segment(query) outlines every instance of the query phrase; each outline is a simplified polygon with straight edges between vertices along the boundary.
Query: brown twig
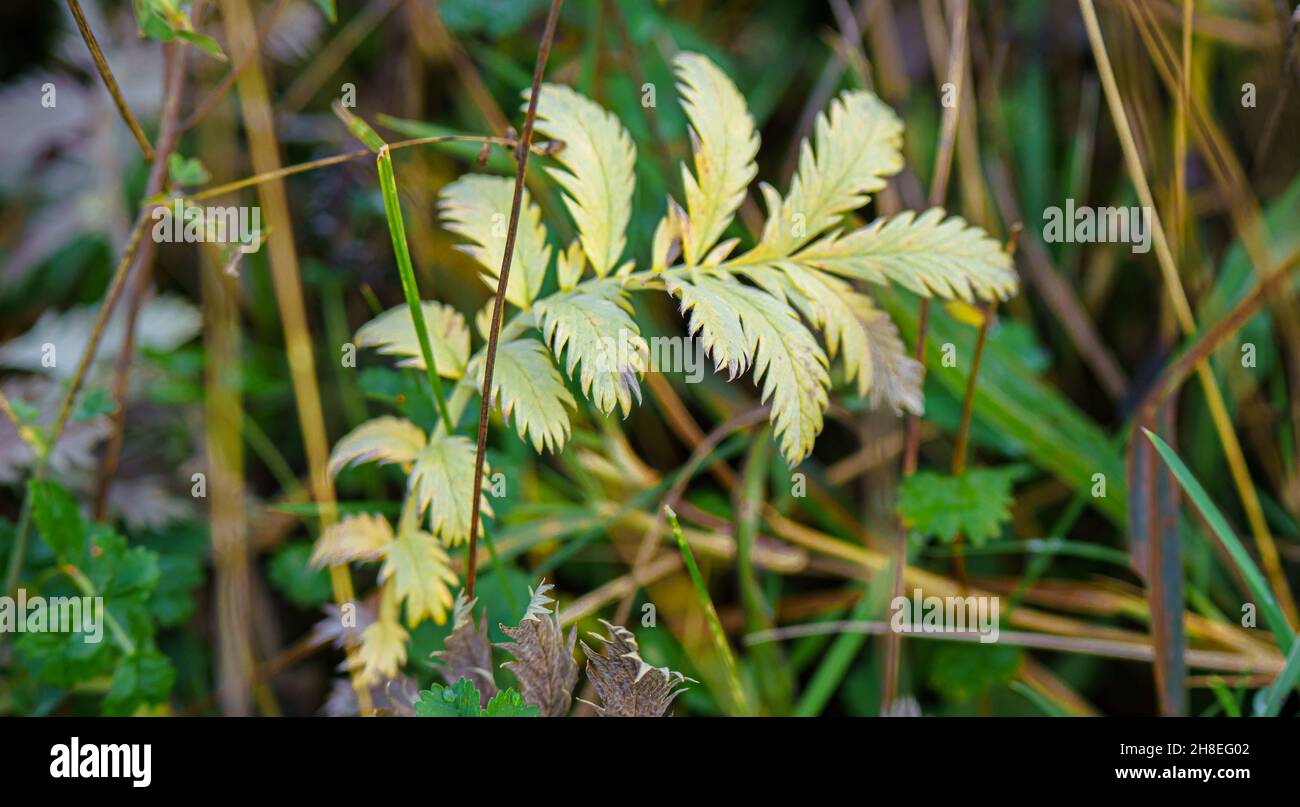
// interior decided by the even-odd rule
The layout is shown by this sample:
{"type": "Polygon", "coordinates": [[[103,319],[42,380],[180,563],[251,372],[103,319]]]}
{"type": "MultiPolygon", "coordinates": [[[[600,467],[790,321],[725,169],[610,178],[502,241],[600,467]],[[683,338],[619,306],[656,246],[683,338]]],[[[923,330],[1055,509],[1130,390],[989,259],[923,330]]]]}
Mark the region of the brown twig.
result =
{"type": "Polygon", "coordinates": [[[478,430],[466,576],[466,596],[473,601],[476,573],[477,545],[481,504],[481,491],[491,400],[492,381],[507,287],[519,221],[527,164],[541,83],[550,49],[555,35],[559,13],[563,0],[552,0],[536,63],[523,129],[516,147],[517,168],[511,209],[501,269],[497,286],[485,359],[478,430]]]}
{"type": "Polygon", "coordinates": [[[126,124],[140,147],[146,161],[154,161],[155,153],[138,121],[126,103],[119,86],[87,21],[78,0],[67,0],[67,4],[83,39],[89,50],[98,72],[126,124]]]}
{"type": "MultiPolygon", "coordinates": [[[[130,369],[135,349],[135,331],[140,310],[151,278],[155,244],[151,239],[139,252],[129,273],[134,275],[127,303],[127,315],[114,375],[113,399],[116,407],[111,417],[111,431],[97,473],[92,505],[93,518],[100,521],[105,515],[108,489],[117,466],[122,447],[130,369]]],[[[170,52],[164,75],[164,96],[157,156],[151,167],[146,184],[145,199],[162,192],[168,177],[168,157],[179,138],[178,122],[179,104],[189,49],[188,43],[180,42],[173,46],[167,46],[170,52]]]]}
{"type": "MultiPolygon", "coordinates": [[[[344,163],[367,156],[374,157],[374,152],[367,148],[280,168],[200,191],[185,197],[192,202],[197,202],[293,175],[344,163]]],[[[472,142],[499,145],[516,149],[518,141],[512,138],[465,135],[449,135],[410,139],[387,144],[390,152],[414,146],[451,142],[472,142]]],[[[554,146],[550,144],[530,145],[530,150],[542,154],[554,146]]]]}

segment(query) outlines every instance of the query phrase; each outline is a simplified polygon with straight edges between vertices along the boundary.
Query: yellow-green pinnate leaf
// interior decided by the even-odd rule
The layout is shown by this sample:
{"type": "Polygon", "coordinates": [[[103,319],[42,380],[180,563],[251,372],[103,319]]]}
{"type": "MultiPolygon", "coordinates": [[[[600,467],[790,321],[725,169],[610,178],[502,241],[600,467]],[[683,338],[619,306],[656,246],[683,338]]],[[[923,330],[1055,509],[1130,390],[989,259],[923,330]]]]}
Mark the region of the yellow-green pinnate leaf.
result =
{"type": "Polygon", "coordinates": [[[366,627],[362,634],[360,645],[350,661],[351,668],[360,670],[360,678],[366,685],[374,685],[396,677],[400,668],[406,661],[409,636],[395,616],[382,618],[366,627]]]}
{"type": "Polygon", "coordinates": [[[757,173],[755,159],[759,146],[759,138],[744,98],[727,75],[701,54],[683,52],[674,58],[674,65],[683,106],[690,121],[694,158],[694,176],[683,166],[682,171],[689,225],[684,240],[684,252],[687,265],[699,265],[708,250],[720,237],[743,200],[749,184],[757,173]]]}
{"type": "Polygon", "coordinates": [[[717,371],[726,371],[731,381],[748,369],[753,352],[742,327],[738,310],[732,305],[727,278],[721,278],[714,282],[708,282],[714,277],[708,273],[691,271],[677,277],[665,276],[665,285],[669,293],[681,300],[680,312],[689,316],[687,327],[688,335],[702,339],[706,351],[712,357],[717,371]]]}
{"type": "MultiPolygon", "coordinates": [[[[465,238],[471,243],[459,247],[479,262],[487,272],[482,277],[490,287],[496,288],[502,265],[513,198],[513,179],[486,175],[466,175],[444,187],[440,193],[439,207],[444,225],[448,230],[465,238]]],[[[544,282],[551,252],[541,220],[541,211],[524,189],[506,299],[519,308],[527,308],[538,295],[544,282]]]]}
{"type": "MultiPolygon", "coordinates": [[[[468,538],[470,528],[475,458],[475,443],[466,437],[437,431],[430,435],[428,444],[421,450],[415,460],[408,478],[408,488],[415,497],[421,516],[428,510],[430,529],[447,546],[457,545],[468,538]]],[[[485,495],[481,503],[481,513],[487,517],[493,513],[485,495]]],[[[490,467],[484,463],[484,484],[490,477],[490,467]]]]}
{"type": "MultiPolygon", "coordinates": [[[[576,404],[545,345],[535,339],[516,340],[500,345],[496,355],[493,379],[493,404],[500,407],[503,418],[508,422],[513,413],[519,437],[530,439],[536,452],[562,450],[570,431],[570,421],[565,407],[576,409],[576,404]]],[[[482,389],[483,362],[475,359],[470,372],[482,389]]]]}
{"type": "Polygon", "coordinates": [[[826,355],[789,305],[764,291],[737,284],[733,292],[746,336],[755,351],[753,360],[755,384],[762,380],[761,399],[772,404],[771,419],[781,451],[791,467],[800,463],[812,450],[816,437],[823,427],[823,412],[829,404],[827,389],[830,384],[826,355]]]}
{"type": "Polygon", "coordinates": [[[772,404],[771,418],[782,453],[792,467],[808,455],[823,424],[823,414],[830,401],[827,392],[830,382],[827,356],[787,302],[767,292],[744,284],[720,273],[692,272],[689,278],[675,282],[669,289],[683,299],[683,309],[692,312],[690,330],[699,331],[717,366],[742,370],[752,362],[756,384],[761,383],[761,399],[772,404]]]}
{"type": "Polygon", "coordinates": [[[818,114],[814,129],[814,147],[805,140],[801,145],[799,165],[788,195],[783,199],[768,184],[762,187],[769,214],[758,245],[747,258],[753,261],[787,257],[800,246],[836,224],[844,214],[866,204],[869,193],[885,187],[885,177],[899,172],[905,166],[901,154],[903,124],[891,108],[873,94],[863,91],[849,91],[830,103],[829,114],[818,114]]]}
{"type": "Polygon", "coordinates": [[[363,513],[344,516],[340,521],[323,530],[315,545],[310,561],[312,565],[316,567],[360,561],[372,561],[382,557],[393,540],[393,531],[387,519],[380,515],[363,513]]]}
{"type": "Polygon", "coordinates": [[[785,261],[777,266],[789,280],[794,292],[788,296],[811,324],[823,332],[829,357],[833,359],[842,352],[847,382],[856,379],[858,395],[869,395],[873,406],[885,399],[897,414],[903,410],[923,414],[922,366],[908,355],[895,326],[886,313],[878,309],[870,298],[856,291],[845,281],[811,267],[785,261]]]}
{"type": "Polygon", "coordinates": [[[640,401],[639,377],[647,370],[648,348],[632,315],[632,308],[617,281],[611,279],[600,282],[588,282],[571,291],[550,296],[535,306],[536,322],[558,360],[567,351],[565,371],[571,378],[580,367],[580,385],[583,392],[603,414],[608,414],[618,405],[626,416],[631,410],[633,397],[640,401]]]}
{"type": "MultiPolygon", "coordinates": [[[[452,307],[438,302],[428,301],[420,303],[439,376],[456,379],[463,376],[469,353],[469,332],[463,316],[452,307]]],[[[355,336],[359,347],[376,347],[381,354],[406,357],[398,362],[398,366],[425,369],[421,348],[408,306],[400,305],[381,314],[361,327],[355,336]]]]}
{"type": "Polygon", "coordinates": [[[396,463],[406,465],[413,462],[426,443],[426,433],[419,427],[407,420],[391,416],[382,416],[363,423],[347,434],[336,443],[330,457],[327,470],[332,477],[348,466],[373,461],[383,464],[396,463]]]}
{"type": "Polygon", "coordinates": [[[454,602],[452,589],[457,583],[457,577],[451,569],[447,553],[433,536],[421,530],[412,529],[398,535],[387,550],[380,574],[380,582],[391,581],[395,597],[406,604],[407,626],[413,627],[429,616],[438,624],[443,624],[454,602]]]}
{"type": "Polygon", "coordinates": [[[894,282],[924,296],[934,295],[971,301],[977,297],[985,300],[1009,298],[1018,291],[1018,279],[1009,256],[1002,246],[981,229],[968,224],[959,216],[946,217],[943,209],[933,208],[918,216],[912,210],[880,220],[846,234],[832,234],[811,245],[796,256],[796,260],[848,277],[883,284],[894,282]]]}
{"type": "Polygon", "coordinates": [[[563,141],[565,145],[556,157],[563,168],[553,168],[548,171],[565,190],[564,201],[577,226],[582,247],[597,276],[604,277],[617,266],[626,243],[625,233],[630,218],[634,181],[635,149],[631,137],[615,116],[591,100],[562,85],[544,84],[540,90],[537,107],[536,130],[546,138],[563,141]]]}

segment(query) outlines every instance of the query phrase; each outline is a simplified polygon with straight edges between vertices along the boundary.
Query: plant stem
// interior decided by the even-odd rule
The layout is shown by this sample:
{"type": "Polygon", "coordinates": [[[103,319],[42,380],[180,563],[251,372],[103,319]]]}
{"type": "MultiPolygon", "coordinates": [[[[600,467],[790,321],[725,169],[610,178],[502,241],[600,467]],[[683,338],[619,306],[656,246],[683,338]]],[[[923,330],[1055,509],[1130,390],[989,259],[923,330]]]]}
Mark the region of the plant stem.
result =
{"type": "MultiPolygon", "coordinates": [[[[120,623],[106,607],[103,613],[110,630],[127,657],[135,655],[136,648],[129,635],[120,623]]],[[[96,592],[91,582],[79,568],[71,564],[65,564],[60,568],[84,596],[92,598],[99,596],[96,592]]]]}
{"type": "MultiPolygon", "coordinates": [[[[0,593],[7,596],[15,593],[25,556],[32,517],[32,503],[31,486],[29,485],[23,499],[22,508],[16,530],[15,540],[6,571],[4,586],[0,593]]],[[[32,481],[40,481],[44,473],[44,463],[39,460],[32,481]]]]}
{"type": "MultiPolygon", "coordinates": [[[[341,164],[375,153],[369,148],[354,151],[271,170],[195,193],[184,197],[191,203],[227,194],[234,191],[321,168],[341,164]]],[[[388,144],[390,152],[410,147],[448,142],[466,142],[485,143],[515,148],[518,142],[512,138],[470,135],[448,135],[442,136],[409,139],[388,144]]],[[[550,146],[533,146],[529,149],[540,153],[550,146]]]]}
{"type": "Polygon", "coordinates": [[[140,148],[146,161],[152,162],[155,158],[155,153],[138,121],[128,106],[98,43],[85,17],[78,0],[67,0],[67,4],[82,37],[89,50],[98,72],[120,113],[140,148]]]}
{"type": "MultiPolygon", "coordinates": [[[[130,370],[135,352],[135,332],[139,314],[152,274],[155,245],[151,239],[139,251],[128,274],[135,273],[127,300],[127,314],[114,374],[113,397],[116,407],[110,418],[111,426],[110,434],[97,471],[91,510],[94,519],[101,520],[105,514],[108,487],[115,472],[123,442],[130,370]]],[[[146,183],[145,199],[153,198],[165,188],[168,177],[168,160],[179,138],[177,127],[180,98],[183,86],[189,49],[188,43],[181,41],[165,48],[163,96],[157,157],[150,169],[146,183]]]]}
{"type": "Polygon", "coordinates": [[[473,600],[476,571],[478,529],[481,506],[481,490],[491,399],[492,382],[507,288],[521,209],[527,162],[530,149],[540,87],[550,49],[553,41],[563,0],[552,0],[536,63],[523,129],[516,147],[517,168],[510,216],[503,258],[496,291],[485,361],[477,439],[467,567],[466,595],[473,600]]]}
{"type": "MultiPolygon", "coordinates": [[[[965,472],[971,422],[973,418],[973,405],[979,369],[986,344],[988,331],[996,311],[996,303],[991,303],[984,307],[982,321],[979,329],[970,372],[963,400],[960,420],[955,442],[951,466],[952,476],[960,476],[965,472]]],[[[968,585],[963,544],[963,535],[958,532],[953,543],[954,555],[953,554],[954,574],[964,587],[968,585]]]]}

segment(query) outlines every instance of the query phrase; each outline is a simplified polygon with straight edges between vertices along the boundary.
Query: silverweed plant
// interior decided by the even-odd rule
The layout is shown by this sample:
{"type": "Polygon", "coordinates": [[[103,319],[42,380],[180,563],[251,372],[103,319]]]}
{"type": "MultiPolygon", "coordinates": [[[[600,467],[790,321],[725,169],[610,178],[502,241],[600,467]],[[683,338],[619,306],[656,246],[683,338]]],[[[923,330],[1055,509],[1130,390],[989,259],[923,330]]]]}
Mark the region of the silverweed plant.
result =
{"type": "MultiPolygon", "coordinates": [[[[626,255],[637,154],[629,133],[611,112],[564,85],[542,84],[536,106],[536,128],[555,157],[546,172],[559,186],[578,235],[570,244],[554,247],[538,206],[524,190],[490,392],[492,407],[538,452],[562,452],[571,434],[570,411],[577,409],[566,375],[602,416],[631,413],[647,370],[647,348],[629,299],[633,293],[668,294],[679,304],[688,336],[700,338],[716,369],[733,381],[748,373],[759,388],[781,455],[792,468],[808,457],[823,426],[835,378],[874,406],[886,404],[896,413],[923,414],[922,365],[907,354],[896,325],[857,284],[897,284],[921,296],[974,302],[1004,300],[1018,291],[1009,253],[982,230],[939,208],[898,214],[856,228],[849,219],[902,168],[902,122],[889,106],[868,91],[844,91],[816,120],[811,141],[802,141],[796,173],[785,196],[764,182],[759,186],[769,214],[754,247],[735,255],[740,239],[723,237],[756,175],[759,137],[743,96],[726,73],[703,55],[686,52],[673,59],[678,91],[690,128],[694,165],[681,167],[684,204],[670,196],[654,234],[651,253],[640,260],[626,255]]],[[[492,517],[487,472],[480,490],[474,491],[475,444],[452,429],[483,385],[486,346],[471,353],[472,334],[465,314],[440,301],[420,301],[420,324],[407,304],[382,313],[357,330],[355,342],[454,385],[438,409],[447,416],[429,432],[401,416],[382,416],[363,423],[335,443],[327,468],[332,475],[359,463],[397,464],[408,476],[396,526],[379,514],[354,512],[321,533],[311,559],[317,565],[378,564],[378,616],[362,632],[352,663],[363,685],[382,686],[396,677],[408,654],[408,629],[429,618],[441,625],[452,612],[457,625],[443,653],[489,661],[491,653],[478,644],[468,599],[453,597],[459,581],[447,553],[470,537],[474,495],[484,517],[492,517]]],[[[442,188],[438,208],[445,228],[465,240],[462,248],[483,266],[483,281],[496,288],[503,261],[515,182],[499,177],[472,173],[442,188]]],[[[524,703],[548,716],[567,713],[576,668],[557,624],[551,625],[539,599],[549,587],[539,586],[511,645],[524,703]]],[[[619,701],[646,676],[631,632],[609,624],[604,656],[587,650],[605,712],[624,713],[619,701]]],[[[473,689],[488,712],[495,687],[483,663],[453,663],[452,690],[422,696],[428,713],[468,700],[473,689]]],[[[665,708],[681,675],[663,671],[653,685],[665,708]]],[[[473,319],[485,340],[493,312],[490,304],[473,319]]]]}

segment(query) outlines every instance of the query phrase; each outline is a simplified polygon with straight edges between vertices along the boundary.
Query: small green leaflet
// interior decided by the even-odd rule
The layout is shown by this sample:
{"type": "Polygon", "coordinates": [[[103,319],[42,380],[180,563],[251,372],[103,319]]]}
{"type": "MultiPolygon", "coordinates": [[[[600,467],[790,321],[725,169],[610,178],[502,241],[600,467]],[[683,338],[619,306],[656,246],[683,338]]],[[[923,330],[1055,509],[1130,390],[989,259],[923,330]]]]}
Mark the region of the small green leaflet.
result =
{"type": "Polygon", "coordinates": [[[67,490],[53,482],[32,480],[28,484],[32,505],[32,515],[43,539],[61,562],[79,562],[85,550],[86,542],[85,526],[75,500],[67,490]]]}
{"type": "Polygon", "coordinates": [[[140,34],[145,37],[159,41],[170,41],[176,38],[192,43],[211,56],[221,61],[228,61],[216,39],[194,31],[186,8],[189,4],[188,0],[133,0],[133,6],[140,34]]]}
{"type": "Polygon", "coordinates": [[[97,387],[91,387],[79,398],[74,409],[72,417],[75,422],[84,422],[91,421],[102,415],[110,415],[117,411],[117,405],[105,389],[97,387]]]}
{"type": "Polygon", "coordinates": [[[474,684],[467,678],[461,678],[456,684],[449,686],[434,684],[431,689],[420,691],[416,707],[416,717],[540,717],[540,709],[524,702],[521,695],[512,688],[500,692],[489,702],[486,708],[480,708],[479,694],[474,684]]]}
{"type": "Polygon", "coordinates": [[[195,187],[207,183],[211,177],[210,173],[199,159],[194,157],[188,158],[173,152],[168,159],[168,170],[173,183],[185,187],[195,187]]]}
{"type": "Polygon", "coordinates": [[[956,477],[929,471],[918,472],[904,480],[899,490],[898,510],[906,526],[928,536],[936,536],[945,542],[951,543],[960,535],[965,535],[975,547],[1000,535],[1002,527],[1011,517],[1012,485],[1024,473],[1021,465],[1001,468],[981,468],[971,469],[956,477]]]}

